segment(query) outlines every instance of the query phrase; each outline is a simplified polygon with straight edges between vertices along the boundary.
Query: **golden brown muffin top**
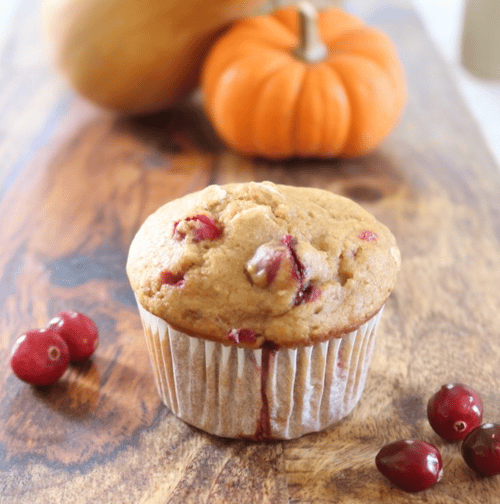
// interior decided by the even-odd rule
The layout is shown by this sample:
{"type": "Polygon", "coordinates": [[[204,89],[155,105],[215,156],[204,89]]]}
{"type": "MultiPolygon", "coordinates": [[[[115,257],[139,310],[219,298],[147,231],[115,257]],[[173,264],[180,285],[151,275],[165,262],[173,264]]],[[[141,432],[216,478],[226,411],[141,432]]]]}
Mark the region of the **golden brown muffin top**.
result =
{"type": "Polygon", "coordinates": [[[210,187],[169,202],[147,218],[132,241],[127,262],[127,273],[138,301],[146,310],[163,319],[177,329],[190,335],[230,344],[257,348],[266,343],[288,347],[307,345],[337,337],[355,329],[376,314],[392,291],[400,264],[400,254],[393,234],[369,213],[351,200],[320,189],[251,182],[210,187]]]}

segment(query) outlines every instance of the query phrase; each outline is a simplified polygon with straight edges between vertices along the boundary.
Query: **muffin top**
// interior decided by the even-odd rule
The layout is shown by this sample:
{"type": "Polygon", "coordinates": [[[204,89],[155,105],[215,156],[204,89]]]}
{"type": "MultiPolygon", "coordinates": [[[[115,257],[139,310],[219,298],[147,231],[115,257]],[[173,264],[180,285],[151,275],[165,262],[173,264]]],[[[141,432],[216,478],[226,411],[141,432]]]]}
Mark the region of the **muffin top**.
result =
{"type": "Polygon", "coordinates": [[[224,343],[257,348],[265,344],[289,347],[308,345],[343,335],[357,328],[378,312],[391,292],[400,266],[400,254],[393,234],[369,213],[351,200],[320,189],[251,182],[210,187],[169,202],[147,218],[132,241],[127,262],[127,273],[138,301],[145,309],[184,333],[224,343]]]}

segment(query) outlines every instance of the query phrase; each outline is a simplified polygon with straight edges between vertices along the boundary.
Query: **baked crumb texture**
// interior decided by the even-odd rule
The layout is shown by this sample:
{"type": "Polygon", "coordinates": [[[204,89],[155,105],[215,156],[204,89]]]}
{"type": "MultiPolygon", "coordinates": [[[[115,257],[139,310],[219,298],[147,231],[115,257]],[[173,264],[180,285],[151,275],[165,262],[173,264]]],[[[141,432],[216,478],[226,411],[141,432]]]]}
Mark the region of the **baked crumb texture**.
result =
{"type": "Polygon", "coordinates": [[[324,190],[253,182],[209,187],[168,203],[147,218],[132,242],[127,263],[127,271],[132,287],[140,305],[178,330],[189,335],[230,345],[252,348],[271,347],[300,347],[342,336],[356,329],[379,311],[392,290],[400,264],[400,255],[394,237],[387,228],[353,201],[324,190]]]}

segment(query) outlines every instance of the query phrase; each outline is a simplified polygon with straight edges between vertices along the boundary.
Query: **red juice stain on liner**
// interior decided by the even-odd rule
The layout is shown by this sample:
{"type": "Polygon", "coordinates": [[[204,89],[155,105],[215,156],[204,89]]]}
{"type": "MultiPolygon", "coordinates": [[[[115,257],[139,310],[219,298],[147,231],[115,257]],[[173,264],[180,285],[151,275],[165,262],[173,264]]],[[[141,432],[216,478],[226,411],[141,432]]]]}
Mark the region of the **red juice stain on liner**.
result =
{"type": "Polygon", "coordinates": [[[261,393],[262,405],[260,415],[260,420],[254,438],[256,440],[268,440],[272,439],[270,416],[269,401],[266,392],[269,374],[271,360],[279,349],[279,346],[273,342],[267,341],[262,347],[261,379],[261,393]]]}
{"type": "MultiPolygon", "coordinates": [[[[252,439],[259,440],[269,439],[271,434],[270,423],[269,403],[266,393],[267,383],[269,371],[270,354],[271,350],[270,345],[266,342],[261,349],[262,355],[260,372],[261,374],[261,383],[260,388],[262,403],[259,421],[256,432],[252,439]]],[[[257,342],[257,334],[251,328],[233,328],[226,335],[227,339],[237,344],[242,343],[247,343],[251,344],[257,342]]]]}
{"type": "MultiPolygon", "coordinates": [[[[260,389],[262,403],[259,420],[257,426],[254,436],[240,436],[241,439],[250,439],[260,441],[273,439],[271,433],[270,414],[269,401],[266,393],[269,374],[271,360],[279,349],[278,345],[270,341],[266,341],[261,348],[262,356],[261,360],[260,375],[261,378],[260,389]]],[[[257,335],[253,330],[244,328],[233,329],[227,333],[227,338],[236,343],[244,342],[253,343],[257,340],[257,335]]]]}

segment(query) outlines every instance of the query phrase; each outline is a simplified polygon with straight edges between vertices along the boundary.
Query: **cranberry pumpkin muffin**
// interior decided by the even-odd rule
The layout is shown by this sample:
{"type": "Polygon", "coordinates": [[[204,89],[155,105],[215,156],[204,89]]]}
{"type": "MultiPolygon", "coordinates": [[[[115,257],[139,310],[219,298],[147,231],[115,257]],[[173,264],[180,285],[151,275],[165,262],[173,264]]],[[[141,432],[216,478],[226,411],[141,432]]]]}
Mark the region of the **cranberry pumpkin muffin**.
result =
{"type": "Polygon", "coordinates": [[[322,429],[348,415],[360,398],[372,352],[376,328],[385,302],[393,288],[400,265],[400,253],[393,236],[387,228],[353,201],[320,189],[251,182],[208,187],[168,203],[147,218],[132,241],[127,262],[127,273],[138,303],[158,390],[165,404],[181,419],[205,431],[224,437],[262,439],[273,438],[288,439],[322,429]]]}

